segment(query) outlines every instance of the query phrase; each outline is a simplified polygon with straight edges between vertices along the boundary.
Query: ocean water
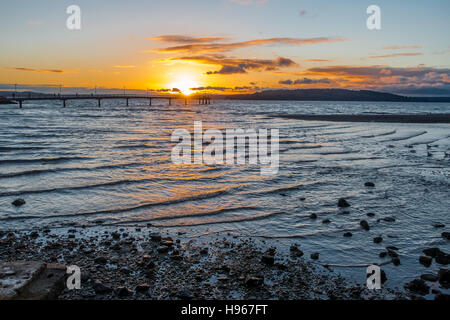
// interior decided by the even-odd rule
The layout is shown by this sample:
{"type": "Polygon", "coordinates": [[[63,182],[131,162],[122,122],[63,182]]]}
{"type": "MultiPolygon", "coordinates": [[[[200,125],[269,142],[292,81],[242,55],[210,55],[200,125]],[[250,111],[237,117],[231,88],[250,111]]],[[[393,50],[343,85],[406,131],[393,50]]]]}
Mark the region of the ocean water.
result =
{"type": "Polygon", "coordinates": [[[95,101],[70,101],[65,109],[57,102],[26,103],[22,109],[12,105],[0,105],[0,229],[28,229],[47,226],[57,228],[72,226],[144,226],[149,224],[176,232],[181,231],[192,237],[227,234],[262,239],[289,248],[288,244],[299,243],[304,253],[320,252],[320,262],[333,265],[345,274],[361,279],[366,271],[347,267],[388,261],[377,256],[387,246],[398,246],[402,264],[398,267],[385,266],[392,283],[397,285],[426,271],[437,272],[439,264],[426,269],[417,262],[423,248],[437,246],[449,252],[449,242],[440,236],[450,225],[450,124],[401,124],[304,121],[278,118],[273,114],[304,113],[324,114],[399,113],[450,113],[450,103],[308,102],[216,101],[209,105],[176,103],[169,107],[165,101],[154,101],[151,107],[143,100],[132,101],[128,108],[123,101],[104,101],[100,109],[95,101]],[[262,176],[258,165],[229,166],[223,165],[176,165],[171,162],[171,134],[176,129],[186,129],[192,132],[194,121],[202,120],[204,129],[249,128],[277,128],[280,133],[280,162],[278,175],[262,176]],[[346,210],[337,208],[337,200],[344,196],[352,205],[346,210]],[[26,205],[16,208],[10,203],[18,197],[26,199],[26,205]],[[358,223],[364,218],[372,226],[370,231],[363,231],[358,223]],[[384,238],[382,244],[374,244],[373,238],[380,235],[384,238]],[[376,188],[364,187],[366,181],[374,181],[376,188]],[[394,217],[396,222],[377,221],[386,217],[394,217]],[[343,238],[344,232],[353,232],[353,238],[343,238]],[[446,224],[444,229],[433,228],[436,223],[446,224]],[[314,220],[309,217],[313,212],[319,217],[314,220]],[[375,213],[375,217],[368,217],[366,213],[375,213]]]}

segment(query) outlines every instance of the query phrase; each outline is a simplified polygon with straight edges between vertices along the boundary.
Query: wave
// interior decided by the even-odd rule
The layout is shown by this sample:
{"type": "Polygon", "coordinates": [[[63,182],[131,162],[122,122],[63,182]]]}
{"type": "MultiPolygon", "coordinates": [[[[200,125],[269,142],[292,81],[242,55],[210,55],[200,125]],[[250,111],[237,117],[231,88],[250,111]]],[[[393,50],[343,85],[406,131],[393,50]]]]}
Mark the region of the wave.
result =
{"type": "Polygon", "coordinates": [[[204,192],[200,192],[194,195],[186,197],[174,198],[160,201],[145,203],[134,206],[121,208],[109,209],[87,212],[64,214],[40,216],[25,215],[7,216],[9,217],[0,218],[0,221],[18,220],[25,219],[41,219],[62,218],[97,215],[102,214],[113,214],[127,212],[142,209],[150,208],[155,206],[159,206],[176,204],[191,201],[201,200],[208,199],[220,196],[226,194],[232,190],[236,190],[243,187],[245,185],[238,185],[231,187],[227,187],[215,190],[204,192]]]}
{"type": "Polygon", "coordinates": [[[40,158],[19,159],[8,159],[0,160],[0,164],[11,164],[32,163],[41,162],[50,163],[55,163],[68,161],[77,160],[84,160],[95,159],[91,157],[84,157],[76,156],[74,157],[60,157],[40,158]]]}
{"type": "Polygon", "coordinates": [[[409,139],[423,135],[427,133],[427,131],[419,131],[421,132],[417,132],[412,134],[396,137],[393,137],[393,138],[381,141],[382,142],[399,141],[407,140],[409,139]]]}

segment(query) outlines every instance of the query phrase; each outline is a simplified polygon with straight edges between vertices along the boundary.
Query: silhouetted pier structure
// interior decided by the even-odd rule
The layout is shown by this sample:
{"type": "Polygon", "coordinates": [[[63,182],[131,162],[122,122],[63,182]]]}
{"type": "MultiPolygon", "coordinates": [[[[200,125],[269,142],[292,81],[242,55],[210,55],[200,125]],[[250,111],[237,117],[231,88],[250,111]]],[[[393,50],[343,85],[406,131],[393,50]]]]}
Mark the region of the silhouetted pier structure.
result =
{"type": "Polygon", "coordinates": [[[211,98],[208,96],[195,96],[191,97],[183,96],[159,96],[137,95],[106,95],[88,94],[80,95],[77,94],[73,95],[59,95],[37,96],[17,96],[9,97],[8,100],[14,101],[18,103],[20,108],[22,108],[24,102],[29,101],[61,101],[64,108],[68,100],[97,100],[99,108],[101,105],[101,101],[106,99],[111,100],[121,99],[126,101],[126,106],[129,106],[129,100],[144,99],[148,100],[149,106],[153,105],[152,104],[152,100],[167,100],[170,107],[172,104],[172,100],[185,100],[185,105],[187,105],[190,100],[198,99],[199,105],[206,105],[211,103],[211,98]]]}

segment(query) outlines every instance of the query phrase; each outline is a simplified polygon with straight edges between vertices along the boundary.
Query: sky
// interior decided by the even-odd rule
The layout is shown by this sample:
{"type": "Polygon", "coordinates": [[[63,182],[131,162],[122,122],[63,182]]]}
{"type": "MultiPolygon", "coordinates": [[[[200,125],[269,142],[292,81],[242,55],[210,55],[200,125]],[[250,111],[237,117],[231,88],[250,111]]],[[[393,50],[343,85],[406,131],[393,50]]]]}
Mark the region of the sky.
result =
{"type": "Polygon", "coordinates": [[[410,95],[450,95],[450,18],[450,0],[339,0],[168,0],[164,1],[142,0],[119,1],[115,0],[1,0],[0,39],[2,44],[0,52],[0,90],[11,90],[16,83],[19,90],[57,91],[61,85],[65,92],[101,90],[149,90],[160,93],[181,91],[187,95],[194,92],[223,93],[246,93],[268,89],[329,88],[368,89],[410,95]],[[65,24],[69,16],[65,10],[71,5],[78,5],[81,10],[81,30],[69,30],[65,24]],[[378,5],[381,10],[381,30],[369,30],[365,22],[369,16],[366,11],[370,5],[378,5]]]}

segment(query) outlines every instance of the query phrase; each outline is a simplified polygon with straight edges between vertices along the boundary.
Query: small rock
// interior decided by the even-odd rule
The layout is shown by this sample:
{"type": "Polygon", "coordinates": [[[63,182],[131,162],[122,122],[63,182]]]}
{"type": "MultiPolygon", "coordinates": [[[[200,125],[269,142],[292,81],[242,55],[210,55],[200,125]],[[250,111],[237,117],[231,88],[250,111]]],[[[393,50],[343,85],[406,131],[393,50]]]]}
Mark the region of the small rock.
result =
{"type": "Polygon", "coordinates": [[[400,265],[401,263],[399,258],[397,257],[393,257],[392,260],[393,264],[396,266],[400,265]]]}
{"type": "Polygon", "coordinates": [[[382,258],[386,257],[388,253],[384,251],[380,253],[379,256],[381,258],[382,258]]]}
{"type": "Polygon", "coordinates": [[[311,259],[315,260],[319,259],[319,253],[315,252],[317,253],[312,253],[311,255],[311,259]]]}
{"type": "Polygon", "coordinates": [[[208,248],[203,248],[200,250],[200,254],[203,255],[207,255],[208,253],[208,248]]]}
{"type": "Polygon", "coordinates": [[[374,243],[378,243],[377,244],[382,242],[383,240],[384,239],[380,236],[378,237],[376,237],[373,239],[374,243]]]}
{"type": "Polygon", "coordinates": [[[397,220],[395,218],[391,217],[387,217],[383,218],[384,221],[389,222],[394,222],[397,220]]]}
{"type": "Polygon", "coordinates": [[[352,237],[352,233],[350,232],[346,232],[346,234],[345,232],[343,236],[346,237],[352,237]]]}
{"type": "Polygon", "coordinates": [[[263,255],[261,259],[262,262],[268,265],[273,265],[274,263],[274,257],[270,255],[263,255]]]}
{"type": "Polygon", "coordinates": [[[291,254],[297,257],[299,257],[303,256],[304,253],[296,246],[291,246],[290,249],[291,254]]]}
{"type": "Polygon", "coordinates": [[[147,284],[140,284],[136,286],[135,291],[141,293],[148,292],[150,288],[151,287],[147,284]]]}
{"type": "Polygon", "coordinates": [[[152,233],[149,235],[151,240],[156,242],[160,242],[162,238],[161,235],[162,234],[156,233],[152,233]]]}
{"type": "Polygon", "coordinates": [[[184,289],[180,289],[176,294],[176,296],[180,299],[185,300],[189,300],[193,298],[193,294],[190,290],[184,289]]]}
{"type": "Polygon", "coordinates": [[[132,291],[128,289],[129,288],[122,286],[118,286],[115,291],[118,296],[121,297],[126,297],[132,295],[132,291]]]}
{"type": "Polygon", "coordinates": [[[120,233],[117,232],[113,232],[111,235],[113,239],[117,240],[120,239],[120,233]]]}
{"type": "Polygon", "coordinates": [[[375,187],[375,184],[372,182],[366,182],[364,185],[367,187],[375,187]]]}
{"type": "Polygon", "coordinates": [[[447,289],[450,288],[450,270],[448,269],[440,269],[438,273],[439,281],[439,282],[442,286],[443,287],[447,289]]]}
{"type": "Polygon", "coordinates": [[[440,235],[443,235],[441,236],[448,240],[450,240],[450,232],[444,232],[440,235]]]}
{"type": "Polygon", "coordinates": [[[96,280],[93,285],[93,287],[94,291],[98,294],[103,294],[111,292],[113,290],[108,286],[104,285],[101,281],[97,280],[96,280]]]}
{"type": "Polygon", "coordinates": [[[429,267],[432,263],[432,257],[428,256],[420,256],[419,258],[419,262],[423,265],[427,267],[429,267]]]}
{"type": "Polygon", "coordinates": [[[374,217],[375,215],[375,213],[367,213],[367,216],[370,217],[374,217]]]}
{"type": "Polygon", "coordinates": [[[255,277],[248,277],[245,283],[247,287],[255,287],[260,286],[264,283],[264,279],[263,278],[255,277]]]}
{"type": "Polygon", "coordinates": [[[443,224],[434,224],[433,227],[436,228],[443,228],[446,226],[443,224]]]}
{"type": "Polygon", "coordinates": [[[157,251],[160,253],[167,253],[169,251],[169,247],[167,246],[161,246],[157,248],[157,251]]]}
{"type": "Polygon", "coordinates": [[[425,295],[429,293],[430,289],[430,287],[426,284],[424,280],[420,279],[416,279],[405,285],[405,288],[410,291],[416,293],[423,295],[425,295]]]}
{"type": "Polygon", "coordinates": [[[105,257],[101,256],[99,257],[98,257],[94,259],[94,263],[99,264],[103,264],[103,265],[107,263],[107,259],[105,257]]]}
{"type": "Polygon", "coordinates": [[[423,250],[423,253],[427,256],[429,256],[433,258],[437,256],[439,253],[440,255],[441,250],[439,248],[435,247],[431,248],[428,248],[423,250]]]}
{"type": "Polygon", "coordinates": [[[317,219],[317,214],[313,213],[310,215],[311,220],[312,219],[317,219]]]}
{"type": "Polygon", "coordinates": [[[441,251],[440,251],[435,258],[436,262],[439,264],[444,265],[448,265],[450,261],[450,255],[445,253],[441,251]]]}
{"type": "Polygon", "coordinates": [[[24,199],[22,198],[21,198],[14,200],[12,203],[12,205],[16,206],[14,207],[19,207],[24,205],[26,203],[24,199]]]}
{"type": "Polygon", "coordinates": [[[366,220],[362,220],[361,222],[360,220],[360,224],[363,229],[367,231],[371,230],[370,229],[370,227],[367,221],[366,220]]]}
{"type": "Polygon", "coordinates": [[[450,301],[450,295],[441,293],[437,293],[439,294],[436,294],[434,299],[437,301],[450,301]]]}
{"type": "Polygon", "coordinates": [[[437,275],[433,274],[422,274],[421,277],[421,279],[427,281],[431,282],[435,282],[439,280],[439,277],[437,275]]]}
{"type": "Polygon", "coordinates": [[[338,207],[349,207],[351,206],[347,201],[346,199],[342,198],[341,197],[338,201],[338,207]]]}
{"type": "Polygon", "coordinates": [[[324,224],[328,224],[331,223],[331,220],[329,219],[325,219],[321,222],[324,224]]]}

